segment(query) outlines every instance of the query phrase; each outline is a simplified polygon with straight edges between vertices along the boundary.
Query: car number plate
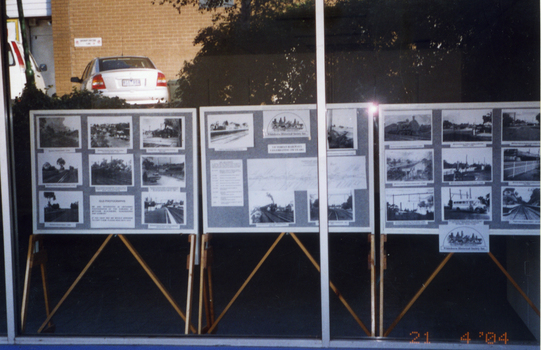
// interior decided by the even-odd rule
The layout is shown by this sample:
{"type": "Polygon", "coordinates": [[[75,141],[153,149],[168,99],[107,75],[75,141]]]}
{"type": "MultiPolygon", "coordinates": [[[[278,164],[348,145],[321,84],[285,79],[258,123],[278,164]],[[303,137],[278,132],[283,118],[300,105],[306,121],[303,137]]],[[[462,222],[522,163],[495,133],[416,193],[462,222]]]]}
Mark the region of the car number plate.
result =
{"type": "Polygon", "coordinates": [[[123,79],[122,82],[122,86],[125,87],[140,86],[141,84],[141,83],[140,79],[123,79]]]}

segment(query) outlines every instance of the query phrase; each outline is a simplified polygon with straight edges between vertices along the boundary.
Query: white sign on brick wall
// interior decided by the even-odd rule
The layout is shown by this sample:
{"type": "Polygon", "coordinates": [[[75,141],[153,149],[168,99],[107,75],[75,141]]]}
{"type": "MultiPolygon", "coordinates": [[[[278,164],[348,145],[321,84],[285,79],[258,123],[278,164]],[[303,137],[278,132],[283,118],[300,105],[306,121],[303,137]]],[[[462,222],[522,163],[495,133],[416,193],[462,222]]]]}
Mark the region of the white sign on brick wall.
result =
{"type": "Polygon", "coordinates": [[[102,46],[102,38],[76,38],[74,39],[75,45],[75,47],[97,47],[102,46]]]}

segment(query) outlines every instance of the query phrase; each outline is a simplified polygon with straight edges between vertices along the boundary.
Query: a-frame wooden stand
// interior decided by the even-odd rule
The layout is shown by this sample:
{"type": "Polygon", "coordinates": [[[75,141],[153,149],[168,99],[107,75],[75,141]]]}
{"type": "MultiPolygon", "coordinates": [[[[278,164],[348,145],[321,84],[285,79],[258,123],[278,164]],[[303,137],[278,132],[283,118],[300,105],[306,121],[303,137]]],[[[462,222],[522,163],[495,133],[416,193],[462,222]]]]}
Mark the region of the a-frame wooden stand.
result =
{"type": "MultiPolygon", "coordinates": [[[[198,334],[207,333],[212,333],[216,328],[221,320],[254,276],[271,253],[286,234],[282,232],[264,255],[245,281],[219,316],[215,320],[213,310],[210,266],[208,262],[209,256],[209,245],[210,235],[204,233],[201,247],[202,251],[200,287],[199,321],[198,326],[198,334]],[[202,330],[202,313],[203,303],[205,304],[207,321],[207,326],[202,330]]],[[[371,270],[371,320],[372,330],[368,329],[356,314],[333,283],[334,282],[330,281],[330,287],[365,333],[369,336],[375,336],[375,276],[374,239],[373,234],[369,234],[370,245],[369,266],[371,270]]],[[[319,273],[321,271],[319,265],[299,239],[295,233],[289,233],[289,234],[307,257],[319,273]]]]}
{"type": "MultiPolygon", "coordinates": [[[[442,262],[441,262],[430,276],[422,285],[422,286],[386,331],[383,327],[383,305],[384,271],[387,267],[385,248],[385,243],[387,239],[386,235],[382,233],[380,241],[380,289],[379,336],[387,337],[394,328],[400,321],[430,284],[455,253],[448,253],[442,262]]],[[[488,252],[489,256],[511,283],[518,291],[538,316],[540,315],[540,311],[524,292],[511,276],[492,253],[488,252]]]]}
{"type": "MultiPolygon", "coordinates": [[[[30,240],[27,261],[21,313],[21,330],[24,331],[26,323],[26,319],[28,308],[28,300],[31,270],[35,265],[39,264],[42,272],[42,279],[44,288],[47,317],[39,329],[38,333],[44,332],[48,330],[54,330],[51,320],[60,307],[89,269],[103,250],[114,236],[110,233],[87,264],[52,311],[49,311],[49,298],[47,290],[47,281],[45,269],[46,257],[46,253],[43,247],[43,235],[31,235],[30,240]]],[[[194,235],[189,235],[190,249],[190,254],[188,257],[188,268],[189,272],[188,276],[187,313],[185,315],[174,299],[140,255],[124,235],[120,234],[118,236],[122,242],[132,254],[179,315],[186,322],[185,335],[190,332],[195,333],[196,329],[191,323],[191,304],[193,288],[193,275],[196,238],[194,235]]]]}

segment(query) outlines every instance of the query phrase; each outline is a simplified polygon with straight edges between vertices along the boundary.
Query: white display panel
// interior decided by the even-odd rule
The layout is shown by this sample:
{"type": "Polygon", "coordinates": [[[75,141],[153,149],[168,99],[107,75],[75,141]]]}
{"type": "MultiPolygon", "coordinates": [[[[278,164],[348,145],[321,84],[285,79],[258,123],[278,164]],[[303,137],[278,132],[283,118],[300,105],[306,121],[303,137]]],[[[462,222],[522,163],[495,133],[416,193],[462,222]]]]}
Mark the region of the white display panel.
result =
{"type": "MultiPolygon", "coordinates": [[[[318,226],[317,125],[315,105],[283,105],[277,106],[210,107],[200,109],[204,233],[236,232],[318,232],[318,226]]],[[[374,207],[366,204],[373,202],[373,155],[372,118],[369,104],[336,104],[327,106],[328,142],[328,202],[330,232],[374,232],[374,207]]]]}
{"type": "Polygon", "coordinates": [[[30,120],[32,153],[33,219],[34,233],[198,233],[198,175],[196,109],[175,109],[147,110],[135,109],[131,110],[94,110],[32,111],[30,120]]]}
{"type": "Polygon", "coordinates": [[[405,105],[381,105],[379,116],[381,127],[379,131],[380,182],[380,218],[381,232],[389,234],[437,234],[441,225],[488,225],[490,234],[518,235],[539,234],[540,144],[539,103],[526,102],[522,103],[480,103],[405,105]]]}

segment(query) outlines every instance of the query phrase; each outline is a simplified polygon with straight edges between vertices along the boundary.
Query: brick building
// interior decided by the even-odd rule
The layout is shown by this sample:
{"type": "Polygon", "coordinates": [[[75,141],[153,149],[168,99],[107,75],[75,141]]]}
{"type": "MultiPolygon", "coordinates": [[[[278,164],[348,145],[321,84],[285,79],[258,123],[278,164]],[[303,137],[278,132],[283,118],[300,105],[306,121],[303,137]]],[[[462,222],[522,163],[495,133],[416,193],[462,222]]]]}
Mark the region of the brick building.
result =
{"type": "Polygon", "coordinates": [[[193,45],[193,40],[200,29],[212,24],[212,12],[200,12],[198,8],[189,6],[183,9],[181,14],[170,5],[153,5],[150,0],[51,0],[56,92],[60,95],[71,92],[73,85],[70,81],[71,76],[80,76],[90,60],[95,57],[121,55],[138,55],[150,57],[160,70],[164,72],[168,80],[174,80],[182,67],[184,61],[193,59],[199,48],[193,45]],[[102,45],[95,47],[75,47],[75,38],[101,38],[102,45]]]}

